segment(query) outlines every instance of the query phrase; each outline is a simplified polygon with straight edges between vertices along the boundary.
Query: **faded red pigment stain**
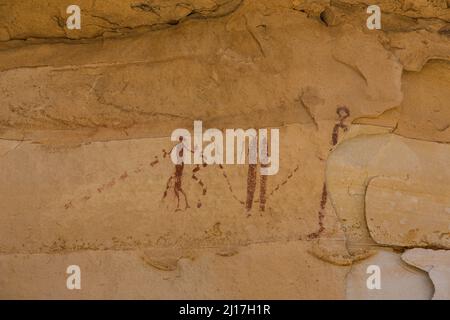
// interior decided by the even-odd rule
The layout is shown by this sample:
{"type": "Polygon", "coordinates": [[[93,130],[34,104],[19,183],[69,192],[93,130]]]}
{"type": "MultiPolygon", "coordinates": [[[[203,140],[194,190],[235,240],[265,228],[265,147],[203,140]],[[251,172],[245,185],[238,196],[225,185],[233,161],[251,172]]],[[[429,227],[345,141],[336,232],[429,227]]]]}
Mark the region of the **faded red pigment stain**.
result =
{"type": "Polygon", "coordinates": [[[128,178],[128,173],[125,171],[119,178],[119,180],[123,181],[124,180],[128,178]]]}
{"type": "MultiPolygon", "coordinates": [[[[332,148],[338,143],[339,133],[340,128],[345,132],[348,130],[348,126],[343,122],[350,116],[350,112],[348,108],[344,106],[336,108],[336,112],[339,118],[333,129],[331,140],[332,148]]],[[[318,238],[322,234],[325,229],[324,224],[325,213],[325,209],[328,199],[328,193],[326,184],[324,181],[323,185],[320,205],[318,213],[318,223],[319,227],[317,231],[308,235],[308,239],[314,239],[318,238]]]]}
{"type": "MultiPolygon", "coordinates": [[[[259,210],[263,212],[264,210],[265,212],[266,199],[267,179],[268,179],[267,175],[261,175],[260,180],[259,201],[259,210]]],[[[265,151],[267,155],[268,153],[268,148],[267,141],[264,137],[263,141],[263,146],[265,146],[265,151]]],[[[265,161],[264,162],[261,166],[262,168],[266,168],[270,165],[265,164],[263,164],[267,162],[265,161]]],[[[267,160],[265,156],[264,160],[267,160]]]]}
{"type": "Polygon", "coordinates": [[[256,171],[257,165],[255,164],[249,164],[248,168],[247,181],[247,194],[245,206],[248,212],[249,211],[250,211],[252,207],[254,196],[254,195],[256,188],[256,171]]]}
{"type": "Polygon", "coordinates": [[[262,175],[260,179],[260,190],[259,205],[260,211],[265,211],[266,199],[267,180],[267,176],[266,175],[262,175]]]}
{"type": "MultiPolygon", "coordinates": [[[[184,167],[183,157],[183,153],[185,148],[181,148],[178,155],[181,160],[181,164],[175,165],[175,173],[169,178],[163,196],[164,200],[167,196],[167,191],[171,188],[170,184],[173,179],[174,181],[173,189],[174,191],[175,197],[177,200],[177,207],[175,211],[179,211],[180,194],[183,196],[185,203],[184,211],[191,207],[188,205],[188,198],[182,186],[184,167]]],[[[207,192],[207,186],[197,175],[202,166],[204,168],[208,166],[204,161],[201,166],[197,164],[192,171],[191,179],[195,181],[200,187],[202,191],[202,196],[206,196],[207,192]]],[[[174,146],[170,152],[163,151],[163,156],[164,158],[170,154],[178,145],[174,146]]],[[[196,208],[202,208],[202,202],[198,198],[196,208]]],[[[184,140],[180,137],[180,143],[184,140]]],[[[194,153],[192,150],[188,150],[189,152],[194,153]]],[[[202,157],[203,160],[203,154],[202,157]]]]}
{"type": "MultiPolygon", "coordinates": [[[[206,196],[207,190],[205,183],[199,178],[196,175],[199,170],[200,172],[200,165],[198,165],[192,170],[192,174],[191,178],[198,183],[198,184],[202,189],[202,196],[206,196]]],[[[197,202],[197,208],[201,208],[202,207],[202,203],[200,199],[198,199],[197,202]]],[[[206,164],[203,164],[203,167],[206,167],[206,164]]]]}
{"type": "MultiPolygon", "coordinates": [[[[180,199],[183,198],[185,202],[184,210],[188,209],[189,207],[187,196],[183,188],[183,175],[185,167],[185,163],[182,163],[174,166],[174,172],[168,179],[165,190],[163,193],[163,200],[167,197],[170,190],[172,189],[176,199],[177,205],[176,211],[180,211],[180,199]]],[[[119,182],[122,182],[131,177],[129,173],[134,174],[139,174],[145,172],[146,164],[142,164],[132,170],[123,172],[120,176],[113,178],[108,182],[97,187],[95,191],[99,194],[107,191],[113,187],[119,182]]],[[[197,176],[197,172],[201,169],[199,165],[192,170],[193,174],[191,178],[202,188],[202,195],[205,196],[207,192],[206,184],[197,176]]],[[[76,199],[74,198],[66,202],[64,205],[65,210],[75,208],[73,203],[76,199]]],[[[78,202],[86,202],[92,198],[92,192],[81,197],[78,202]]],[[[161,163],[158,156],[155,156],[153,161],[148,164],[152,168],[161,163]]],[[[162,157],[164,158],[168,157],[173,149],[168,152],[163,149],[162,152],[162,157]]],[[[197,208],[203,206],[199,198],[197,204],[197,208]]],[[[179,154],[182,158],[183,152],[183,148],[179,154]]],[[[206,163],[201,166],[206,167],[206,163]]]]}
{"type": "MultiPolygon", "coordinates": [[[[226,182],[229,190],[234,200],[245,207],[248,212],[253,208],[253,202],[259,202],[259,211],[265,211],[267,200],[275,191],[279,189],[280,185],[267,196],[267,176],[261,175],[260,179],[259,200],[254,200],[257,182],[257,164],[248,164],[246,201],[241,200],[236,196],[231,183],[223,165],[220,164],[219,167],[226,182]]],[[[167,199],[171,190],[172,190],[176,200],[177,204],[175,211],[186,210],[190,207],[188,197],[183,187],[185,168],[185,163],[181,161],[181,164],[174,164],[174,172],[167,180],[165,189],[162,196],[162,200],[167,199]],[[180,206],[182,201],[184,201],[184,207],[180,206]]],[[[139,174],[145,171],[145,165],[142,164],[132,170],[123,172],[120,176],[113,178],[106,183],[101,185],[96,189],[97,193],[102,193],[112,188],[118,183],[130,178],[130,174],[139,174]]],[[[198,175],[202,167],[207,167],[206,162],[201,165],[196,165],[192,170],[192,175],[190,178],[196,182],[200,187],[202,196],[206,196],[207,192],[207,187],[204,181],[198,175]]],[[[170,151],[162,150],[162,156],[165,160],[178,145],[175,145],[170,151]]],[[[161,163],[157,155],[149,164],[150,167],[154,167],[161,163]]],[[[64,205],[65,209],[69,209],[74,207],[73,202],[76,199],[72,199],[64,205]]],[[[81,197],[81,202],[86,202],[92,198],[92,194],[88,194],[81,197]]],[[[181,148],[178,154],[182,160],[185,148],[181,148]]],[[[197,209],[202,207],[202,202],[199,198],[196,205],[197,209]]],[[[291,173],[286,180],[280,184],[284,186],[294,173],[291,173]]],[[[194,151],[188,150],[192,153],[194,151]]],[[[297,167],[294,172],[299,168],[297,167]]]]}
{"type": "Polygon", "coordinates": [[[338,140],[339,133],[339,129],[343,129],[345,131],[344,132],[348,130],[348,126],[343,122],[350,116],[350,112],[348,108],[344,106],[337,108],[336,112],[339,117],[338,123],[336,123],[333,129],[332,138],[332,146],[334,146],[337,144],[338,140]]]}
{"type": "MultiPolygon", "coordinates": [[[[103,184],[96,188],[97,193],[102,193],[109,190],[117,184],[117,182],[126,180],[129,176],[127,172],[125,170],[120,176],[116,178],[112,178],[108,183],[103,184]]],[[[76,199],[72,199],[67,202],[64,206],[66,210],[70,208],[73,208],[75,206],[71,203],[76,199]]],[[[91,199],[93,195],[83,195],[80,200],[83,202],[85,202],[91,199]]]]}
{"type": "Polygon", "coordinates": [[[116,184],[116,179],[114,178],[112,179],[108,182],[109,183],[104,184],[101,186],[97,188],[97,192],[99,193],[103,193],[102,192],[111,188],[116,184]]]}
{"type": "Polygon", "coordinates": [[[230,182],[227,174],[223,166],[223,165],[220,164],[219,167],[222,171],[222,175],[225,180],[227,184],[228,189],[230,192],[233,198],[234,199],[242,205],[246,204],[245,203],[245,202],[239,199],[235,194],[233,190],[231,182],[230,182]]]}
{"type": "Polygon", "coordinates": [[[281,183],[277,184],[269,194],[268,198],[272,196],[275,193],[280,190],[282,186],[286,185],[289,181],[299,169],[299,168],[298,164],[288,175],[281,183]]]}
{"type": "Polygon", "coordinates": [[[159,163],[158,157],[156,156],[155,155],[155,160],[150,163],[150,166],[153,167],[159,163]]]}
{"type": "Polygon", "coordinates": [[[324,182],[323,186],[319,212],[318,213],[318,221],[319,227],[318,231],[315,232],[308,235],[309,240],[310,239],[314,239],[319,237],[321,233],[325,230],[324,226],[325,208],[327,201],[327,195],[328,197],[326,185],[324,182]]]}
{"type": "MultiPolygon", "coordinates": [[[[253,201],[256,188],[257,170],[257,164],[249,164],[248,168],[247,179],[247,189],[246,206],[246,210],[249,211],[252,209],[253,201]]],[[[265,211],[266,202],[267,200],[266,196],[267,182],[268,176],[260,174],[260,179],[259,200],[255,201],[259,203],[259,211],[265,211]]],[[[262,155],[262,160],[261,168],[267,168],[269,164],[266,164],[268,151],[267,141],[265,138],[261,141],[260,147],[265,148],[265,155],[262,155]]],[[[249,154],[251,146],[248,150],[249,154]]]]}
{"type": "MultiPolygon", "coordinates": [[[[175,197],[177,201],[177,206],[175,210],[176,211],[182,210],[180,208],[180,195],[182,195],[184,199],[184,210],[190,208],[186,194],[182,186],[183,173],[184,169],[184,164],[182,160],[180,164],[175,164],[175,170],[173,174],[169,178],[166,184],[166,188],[163,194],[163,199],[166,198],[170,189],[173,189],[175,197]]],[[[179,159],[183,159],[184,148],[180,148],[180,150],[178,153],[179,159]]],[[[182,143],[183,139],[181,136],[179,142],[182,143]]],[[[166,156],[166,154],[163,155],[166,156]]]]}
{"type": "Polygon", "coordinates": [[[64,206],[66,210],[70,208],[74,208],[73,207],[72,201],[68,201],[70,202],[67,202],[64,206]]]}
{"type": "Polygon", "coordinates": [[[202,195],[205,196],[207,192],[207,190],[206,186],[201,179],[197,177],[196,173],[200,170],[200,166],[198,165],[192,170],[192,174],[193,173],[191,178],[199,184],[199,185],[202,189],[202,195]]]}
{"type": "MultiPolygon", "coordinates": [[[[256,191],[256,183],[257,179],[256,175],[257,169],[257,165],[249,165],[247,176],[247,189],[245,207],[247,211],[251,211],[254,202],[259,203],[259,211],[264,212],[266,208],[267,200],[276,192],[280,190],[282,186],[285,186],[298,170],[299,168],[298,164],[288,175],[287,178],[280,183],[269,193],[267,191],[268,179],[268,175],[260,175],[259,199],[254,200],[254,196],[256,191]]],[[[261,167],[266,167],[266,165],[261,165],[261,167]]]]}
{"type": "MultiPolygon", "coordinates": [[[[108,182],[99,186],[95,189],[97,193],[102,193],[109,190],[110,189],[115,186],[118,182],[122,182],[126,180],[131,177],[127,171],[124,171],[120,176],[113,178],[108,182]]],[[[81,202],[86,202],[92,198],[92,192],[91,194],[87,194],[83,196],[78,200],[81,202]]],[[[131,171],[132,173],[136,174],[140,173],[144,171],[144,165],[141,165],[131,171]]],[[[70,208],[73,208],[75,206],[71,203],[77,199],[72,199],[67,202],[64,206],[66,210],[70,208]]],[[[157,162],[158,162],[158,157],[156,156],[155,158],[156,160],[149,164],[153,167],[152,163],[157,162]]]]}

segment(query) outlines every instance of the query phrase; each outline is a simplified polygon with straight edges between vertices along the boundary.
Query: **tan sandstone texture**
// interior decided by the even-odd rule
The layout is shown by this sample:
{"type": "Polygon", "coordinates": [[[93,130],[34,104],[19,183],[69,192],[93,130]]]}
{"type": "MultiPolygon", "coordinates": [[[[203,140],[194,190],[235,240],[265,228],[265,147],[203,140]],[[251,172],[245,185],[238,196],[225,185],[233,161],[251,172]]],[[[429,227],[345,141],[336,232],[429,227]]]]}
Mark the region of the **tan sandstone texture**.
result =
{"type": "Polygon", "coordinates": [[[0,0],[0,219],[0,299],[60,298],[65,299],[158,299],[449,299],[450,245],[450,1],[444,0],[151,0],[0,0]],[[169,138],[175,129],[185,128],[192,133],[195,120],[203,121],[203,129],[279,128],[279,172],[265,177],[260,172],[266,165],[232,164],[217,165],[173,164],[169,154],[176,143],[169,138]],[[66,8],[73,3],[81,7],[81,29],[68,30],[66,8]],[[381,7],[381,30],[367,29],[367,6],[375,4],[381,7]],[[81,290],[68,290],[66,268],[76,264],[81,270],[81,290]],[[366,282],[374,265],[381,271],[381,288],[369,289],[366,282]]]}

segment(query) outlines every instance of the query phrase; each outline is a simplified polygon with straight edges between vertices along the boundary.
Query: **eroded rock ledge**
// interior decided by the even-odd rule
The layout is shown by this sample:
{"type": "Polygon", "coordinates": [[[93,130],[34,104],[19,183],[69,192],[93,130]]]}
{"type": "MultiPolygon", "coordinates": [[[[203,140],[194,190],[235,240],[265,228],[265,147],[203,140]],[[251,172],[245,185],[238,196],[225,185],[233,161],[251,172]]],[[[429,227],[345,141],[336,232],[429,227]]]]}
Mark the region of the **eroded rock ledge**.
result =
{"type": "Polygon", "coordinates": [[[173,26],[188,18],[213,18],[226,15],[237,9],[243,0],[217,0],[161,1],[152,1],[92,0],[83,0],[75,2],[82,10],[83,27],[79,30],[69,30],[66,26],[66,8],[74,3],[70,1],[51,0],[44,3],[38,0],[27,0],[23,1],[5,1],[0,8],[0,41],[37,39],[46,40],[81,39],[90,39],[104,37],[122,36],[132,33],[159,29],[173,26]]]}

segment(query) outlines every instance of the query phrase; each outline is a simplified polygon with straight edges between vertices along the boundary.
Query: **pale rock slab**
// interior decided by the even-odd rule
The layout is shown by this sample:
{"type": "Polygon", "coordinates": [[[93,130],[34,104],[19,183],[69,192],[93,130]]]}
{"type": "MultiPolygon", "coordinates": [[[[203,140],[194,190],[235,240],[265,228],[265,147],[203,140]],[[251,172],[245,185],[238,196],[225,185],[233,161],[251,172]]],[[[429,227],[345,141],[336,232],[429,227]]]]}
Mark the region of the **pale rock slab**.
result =
{"type": "Polygon", "coordinates": [[[450,190],[446,185],[434,183],[433,179],[426,181],[422,180],[416,181],[409,179],[407,181],[390,178],[375,177],[368,183],[365,199],[365,209],[367,224],[372,238],[379,244],[394,246],[432,246],[446,248],[450,248],[450,190]]]}
{"type": "Polygon", "coordinates": [[[426,274],[426,273],[409,266],[402,260],[399,253],[383,249],[373,256],[365,260],[352,265],[346,279],[346,298],[353,300],[430,300],[433,293],[433,286],[426,274]],[[367,272],[368,267],[373,265],[379,267],[381,289],[369,289],[367,285],[367,279],[373,274],[367,272]]]}
{"type": "Polygon", "coordinates": [[[402,254],[402,259],[407,263],[427,272],[434,286],[434,291],[433,300],[450,300],[450,251],[446,250],[436,250],[415,248],[408,250],[402,254]]]}
{"type": "MultiPolygon", "coordinates": [[[[414,140],[391,134],[381,134],[379,135],[362,135],[342,142],[331,154],[327,163],[327,184],[333,206],[341,222],[347,237],[349,247],[359,248],[375,245],[369,233],[368,224],[365,213],[366,207],[366,191],[370,181],[376,177],[387,177],[404,181],[411,180],[424,187],[430,187],[429,193],[434,193],[444,195],[448,194],[450,177],[448,162],[450,155],[450,146],[444,144],[414,140]]],[[[419,241],[425,241],[429,245],[438,245],[444,247],[448,245],[447,240],[435,236],[430,239],[413,239],[409,242],[405,242],[405,246],[414,245],[419,241]]],[[[438,229],[445,235],[448,231],[448,220],[438,229]]],[[[388,234],[385,239],[378,240],[388,244],[390,238],[395,236],[396,230],[392,235],[388,234]]],[[[397,220],[408,217],[403,216],[393,219],[397,220]]],[[[432,211],[426,214],[433,215],[432,211]]],[[[443,218],[442,213],[439,219],[443,218]]]]}

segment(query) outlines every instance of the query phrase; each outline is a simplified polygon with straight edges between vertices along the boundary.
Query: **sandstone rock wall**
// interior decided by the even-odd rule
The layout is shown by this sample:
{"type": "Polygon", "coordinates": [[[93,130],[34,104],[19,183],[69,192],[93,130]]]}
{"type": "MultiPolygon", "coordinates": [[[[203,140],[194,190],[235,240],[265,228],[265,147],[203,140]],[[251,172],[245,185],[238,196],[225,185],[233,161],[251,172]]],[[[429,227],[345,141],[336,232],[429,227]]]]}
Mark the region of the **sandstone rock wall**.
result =
{"type": "Polygon", "coordinates": [[[66,8],[74,1],[0,0],[0,177],[0,298],[279,298],[372,299],[377,298],[448,299],[450,232],[450,2],[425,0],[364,1],[344,0],[223,0],[155,1],[78,0],[82,18],[80,31],[66,28],[66,8]],[[262,176],[257,165],[184,165],[180,171],[167,154],[174,145],[169,136],[177,127],[192,130],[194,120],[202,120],[204,128],[278,128],[280,132],[280,171],[274,176],[262,176]],[[66,289],[66,267],[75,264],[83,270],[82,290],[66,289]],[[384,283],[379,291],[366,288],[367,266],[379,265],[384,283]],[[382,11],[382,30],[367,30],[367,8],[377,3],[382,11]]]}

